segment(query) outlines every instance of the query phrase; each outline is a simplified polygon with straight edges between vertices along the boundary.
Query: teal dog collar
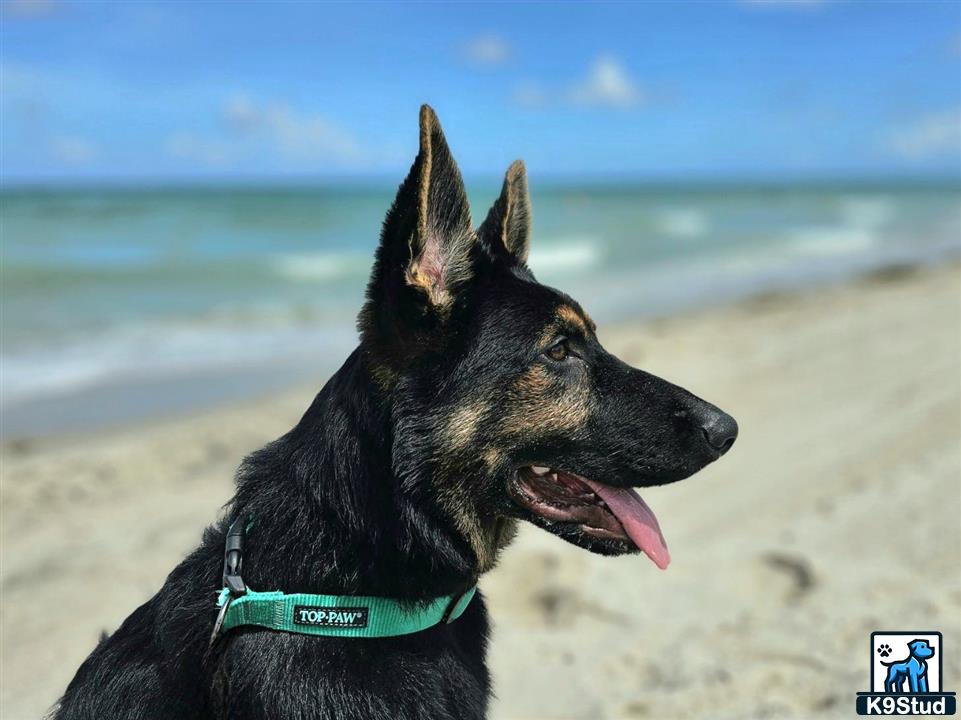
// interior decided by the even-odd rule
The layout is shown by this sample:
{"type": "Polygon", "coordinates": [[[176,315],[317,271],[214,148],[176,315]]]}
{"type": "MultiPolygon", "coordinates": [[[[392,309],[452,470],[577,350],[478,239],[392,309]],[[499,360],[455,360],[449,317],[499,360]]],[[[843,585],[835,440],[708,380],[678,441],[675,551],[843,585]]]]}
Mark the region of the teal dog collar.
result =
{"type": "Polygon", "coordinates": [[[369,638],[398,636],[418,632],[440,624],[452,622],[462,615],[476,593],[476,585],[458,594],[435,598],[425,603],[370,596],[335,595],[298,593],[288,594],[281,591],[258,592],[247,587],[240,576],[247,523],[245,516],[240,516],[230,525],[225,543],[224,586],[217,599],[218,615],[210,642],[214,642],[219,634],[238,626],[253,625],[279,631],[308,635],[350,638],[369,638]]]}
{"type": "Polygon", "coordinates": [[[224,587],[216,603],[224,614],[219,632],[224,632],[238,626],[253,625],[280,631],[317,636],[370,638],[398,636],[421,631],[436,625],[455,620],[465,611],[476,591],[476,586],[461,594],[436,598],[425,605],[372,596],[347,596],[316,594],[286,594],[280,591],[258,592],[248,589],[245,594],[235,598],[231,597],[229,589],[224,587]]]}

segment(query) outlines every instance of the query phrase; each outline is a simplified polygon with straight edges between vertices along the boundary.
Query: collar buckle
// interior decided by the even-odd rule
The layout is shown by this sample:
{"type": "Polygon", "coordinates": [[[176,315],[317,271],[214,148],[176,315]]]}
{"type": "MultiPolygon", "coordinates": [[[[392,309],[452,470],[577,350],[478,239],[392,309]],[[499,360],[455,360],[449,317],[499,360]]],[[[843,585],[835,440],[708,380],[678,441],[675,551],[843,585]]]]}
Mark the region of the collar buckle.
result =
{"type": "Polygon", "coordinates": [[[225,549],[223,575],[224,586],[228,589],[231,598],[238,597],[247,593],[247,588],[241,575],[243,564],[243,553],[246,529],[246,516],[242,513],[233,522],[228,529],[225,541],[225,549]]]}

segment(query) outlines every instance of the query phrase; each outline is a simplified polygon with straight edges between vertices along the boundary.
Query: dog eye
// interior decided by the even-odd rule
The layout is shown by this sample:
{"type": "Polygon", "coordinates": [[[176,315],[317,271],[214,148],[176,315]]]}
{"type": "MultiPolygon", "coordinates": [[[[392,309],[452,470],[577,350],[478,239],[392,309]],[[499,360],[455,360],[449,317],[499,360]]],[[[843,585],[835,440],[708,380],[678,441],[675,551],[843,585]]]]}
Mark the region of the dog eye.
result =
{"type": "Polygon", "coordinates": [[[545,353],[550,359],[559,362],[566,360],[570,355],[567,338],[561,338],[546,350],[545,353]]]}

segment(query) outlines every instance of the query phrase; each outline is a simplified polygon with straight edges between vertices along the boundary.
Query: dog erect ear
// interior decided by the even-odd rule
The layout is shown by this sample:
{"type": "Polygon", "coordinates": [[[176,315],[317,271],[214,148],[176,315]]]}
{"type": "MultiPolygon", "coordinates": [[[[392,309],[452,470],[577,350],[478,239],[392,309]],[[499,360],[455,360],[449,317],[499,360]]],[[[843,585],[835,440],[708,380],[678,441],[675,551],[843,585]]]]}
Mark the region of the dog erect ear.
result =
{"type": "Polygon", "coordinates": [[[515,263],[526,264],[529,251],[531,222],[530,203],[525,166],[522,161],[518,160],[511,165],[506,174],[501,192],[478,231],[478,235],[495,256],[501,256],[515,263]]]}
{"type": "Polygon", "coordinates": [[[459,170],[451,154],[437,117],[431,107],[423,105],[420,112],[420,146],[419,153],[386,218],[383,229],[374,280],[380,271],[386,274],[396,273],[405,284],[423,294],[425,300],[436,310],[444,311],[451,302],[457,290],[470,276],[470,252],[475,240],[466,193],[459,170]]]}
{"type": "Polygon", "coordinates": [[[359,325],[365,339],[399,350],[398,346],[419,344],[419,334],[445,322],[459,292],[472,277],[473,269],[472,255],[476,239],[471,223],[469,207],[461,175],[452,157],[436,114],[425,104],[420,111],[420,148],[413,165],[385,219],[373,271],[367,290],[367,301],[359,319],[359,325]]]}
{"type": "Polygon", "coordinates": [[[416,176],[417,192],[417,222],[415,231],[409,236],[410,262],[406,271],[407,282],[414,287],[421,289],[436,308],[443,310],[449,305],[456,290],[470,277],[470,250],[475,240],[465,188],[458,168],[451,154],[437,117],[431,107],[423,105],[420,112],[420,151],[411,176],[416,176]]]}

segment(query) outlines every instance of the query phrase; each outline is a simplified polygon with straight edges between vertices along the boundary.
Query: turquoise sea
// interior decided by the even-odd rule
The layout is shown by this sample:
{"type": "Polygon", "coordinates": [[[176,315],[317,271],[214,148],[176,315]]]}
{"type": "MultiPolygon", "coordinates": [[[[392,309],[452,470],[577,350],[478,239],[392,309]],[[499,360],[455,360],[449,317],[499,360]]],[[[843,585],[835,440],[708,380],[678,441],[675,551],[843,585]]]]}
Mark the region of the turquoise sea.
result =
{"type": "MultiPolygon", "coordinates": [[[[2,264],[0,268],[3,435],[13,437],[182,410],[223,399],[250,396],[301,379],[321,380],[357,341],[354,325],[383,216],[392,199],[393,188],[205,188],[179,189],[6,190],[2,194],[2,264]]],[[[534,192],[534,239],[530,265],[541,281],[569,290],[599,321],[664,314],[762,291],[828,282],[893,263],[932,263],[958,256],[961,245],[961,184],[852,184],[550,186],[534,192]]],[[[476,222],[481,221],[498,188],[494,184],[471,197],[476,222]]]]}

